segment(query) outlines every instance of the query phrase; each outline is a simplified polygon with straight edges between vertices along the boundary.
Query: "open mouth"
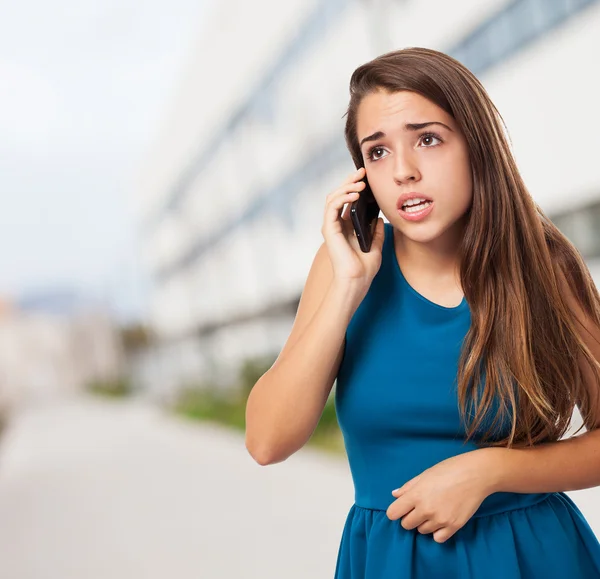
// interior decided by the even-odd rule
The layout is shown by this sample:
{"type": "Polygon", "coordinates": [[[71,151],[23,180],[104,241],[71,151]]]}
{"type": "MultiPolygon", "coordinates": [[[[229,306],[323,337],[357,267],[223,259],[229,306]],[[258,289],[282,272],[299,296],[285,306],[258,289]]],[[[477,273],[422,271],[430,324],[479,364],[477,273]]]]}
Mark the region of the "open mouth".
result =
{"type": "Polygon", "coordinates": [[[432,201],[425,201],[423,202],[418,203],[420,204],[406,205],[408,204],[403,205],[401,209],[405,212],[410,214],[413,213],[417,213],[423,210],[427,207],[432,204],[432,201]]]}
{"type": "Polygon", "coordinates": [[[424,219],[432,212],[433,208],[433,201],[426,201],[413,206],[409,206],[403,205],[398,211],[399,215],[404,219],[408,221],[419,221],[424,219]]]}

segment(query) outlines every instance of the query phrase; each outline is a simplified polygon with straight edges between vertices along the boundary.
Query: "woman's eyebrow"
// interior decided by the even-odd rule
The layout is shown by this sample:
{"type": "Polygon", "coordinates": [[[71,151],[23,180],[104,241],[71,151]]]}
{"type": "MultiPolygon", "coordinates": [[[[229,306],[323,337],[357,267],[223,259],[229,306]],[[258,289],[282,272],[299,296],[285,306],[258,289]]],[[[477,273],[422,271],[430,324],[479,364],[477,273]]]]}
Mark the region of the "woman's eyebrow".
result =
{"type": "MultiPolygon", "coordinates": [[[[404,125],[404,131],[416,131],[431,125],[440,125],[451,131],[453,130],[447,125],[441,122],[435,121],[419,123],[408,123],[404,125]]],[[[385,133],[381,131],[378,131],[362,139],[359,146],[361,149],[364,142],[375,140],[386,137],[385,133]]]]}

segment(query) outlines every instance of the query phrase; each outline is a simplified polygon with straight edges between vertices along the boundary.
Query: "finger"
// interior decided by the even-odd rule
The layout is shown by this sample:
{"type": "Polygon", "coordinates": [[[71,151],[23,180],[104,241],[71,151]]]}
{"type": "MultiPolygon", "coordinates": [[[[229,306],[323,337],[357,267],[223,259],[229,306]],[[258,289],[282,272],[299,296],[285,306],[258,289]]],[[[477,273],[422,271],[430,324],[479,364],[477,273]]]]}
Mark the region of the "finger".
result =
{"type": "Polygon", "coordinates": [[[410,513],[401,518],[401,524],[402,527],[408,530],[413,529],[426,522],[427,519],[414,508],[410,513]]]}
{"type": "Polygon", "coordinates": [[[414,502],[405,496],[403,496],[392,503],[388,508],[386,512],[390,520],[395,520],[400,518],[404,516],[415,508],[414,502]]]}
{"type": "Polygon", "coordinates": [[[352,192],[361,191],[366,185],[364,181],[357,181],[359,182],[349,183],[345,184],[335,190],[328,195],[325,200],[326,205],[330,203],[339,197],[352,192]]]}
{"type": "MultiPolygon", "coordinates": [[[[417,476],[409,480],[405,484],[398,488],[392,491],[392,495],[398,497],[405,493],[413,485],[414,485],[421,475],[417,475],[417,476]]],[[[383,235],[385,235],[383,225],[379,226],[379,221],[383,222],[382,218],[378,218],[378,223],[376,229],[376,233],[381,231],[383,235]]]]}
{"type": "Polygon", "coordinates": [[[433,533],[433,537],[435,541],[439,543],[443,543],[449,539],[450,537],[454,535],[455,531],[448,527],[443,527],[437,530],[433,533]]]}
{"type": "Polygon", "coordinates": [[[348,175],[348,176],[344,181],[343,183],[350,183],[359,179],[363,179],[361,178],[364,177],[366,171],[364,167],[360,167],[360,168],[348,175]]]}
{"type": "MultiPolygon", "coordinates": [[[[331,194],[328,198],[325,210],[326,214],[330,213],[331,214],[335,213],[336,219],[341,216],[344,205],[353,203],[359,199],[360,193],[356,191],[347,190],[347,191],[338,193],[337,195],[331,194]]],[[[349,210],[346,211],[349,217],[349,210]]]]}
{"type": "Polygon", "coordinates": [[[350,195],[357,199],[360,193],[358,191],[349,188],[348,190],[344,191],[340,191],[335,193],[328,196],[325,204],[326,208],[332,204],[342,205],[348,201],[350,195]]]}
{"type": "Polygon", "coordinates": [[[433,520],[429,519],[424,522],[418,526],[418,532],[422,534],[428,534],[433,533],[439,529],[445,528],[442,524],[436,523],[433,520]]]}
{"type": "MultiPolygon", "coordinates": [[[[358,199],[359,193],[353,191],[337,198],[332,201],[328,205],[326,211],[327,215],[335,216],[335,219],[342,216],[342,212],[344,209],[344,205],[349,205],[358,199]]],[[[346,209],[346,214],[350,215],[350,210],[346,209]]]]}
{"type": "Polygon", "coordinates": [[[356,196],[352,196],[352,198],[348,199],[340,212],[340,216],[343,220],[347,221],[351,221],[351,208],[354,203],[361,197],[359,192],[356,196]]]}
{"type": "MultiPolygon", "coordinates": [[[[392,491],[392,495],[396,497],[400,497],[403,493],[406,485],[403,485],[403,486],[396,489],[392,491]]],[[[377,231],[377,228],[376,229],[377,231]]]]}

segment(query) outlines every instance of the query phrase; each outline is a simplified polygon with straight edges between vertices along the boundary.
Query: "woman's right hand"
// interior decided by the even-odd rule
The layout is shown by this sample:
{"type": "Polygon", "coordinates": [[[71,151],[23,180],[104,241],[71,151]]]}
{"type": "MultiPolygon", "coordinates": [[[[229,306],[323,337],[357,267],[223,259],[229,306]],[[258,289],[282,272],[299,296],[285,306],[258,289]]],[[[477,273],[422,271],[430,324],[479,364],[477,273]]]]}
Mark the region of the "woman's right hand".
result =
{"type": "Polygon", "coordinates": [[[381,266],[384,235],[384,224],[382,218],[378,218],[371,247],[369,253],[364,253],[360,248],[351,219],[349,205],[342,216],[341,211],[345,204],[350,204],[359,198],[360,193],[366,185],[362,180],[365,175],[365,168],[361,167],[344,181],[342,185],[327,196],[326,201],[323,225],[321,231],[325,240],[334,273],[334,279],[341,281],[363,281],[367,288],[381,266]]]}

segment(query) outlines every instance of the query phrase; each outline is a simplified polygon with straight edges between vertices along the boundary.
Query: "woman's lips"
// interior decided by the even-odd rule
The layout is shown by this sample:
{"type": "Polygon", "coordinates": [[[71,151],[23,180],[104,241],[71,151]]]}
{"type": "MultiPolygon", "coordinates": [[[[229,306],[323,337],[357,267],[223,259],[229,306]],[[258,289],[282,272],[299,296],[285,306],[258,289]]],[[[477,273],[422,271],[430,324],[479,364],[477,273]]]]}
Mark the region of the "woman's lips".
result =
{"type": "Polygon", "coordinates": [[[397,210],[401,210],[403,205],[408,201],[412,199],[424,199],[430,201],[434,201],[431,198],[418,192],[412,191],[414,192],[403,193],[397,200],[397,210]]]}
{"type": "Polygon", "coordinates": [[[401,206],[398,210],[398,213],[405,219],[409,221],[419,221],[423,219],[429,215],[432,211],[434,202],[432,200],[425,208],[419,211],[410,212],[404,211],[401,206]]]}

